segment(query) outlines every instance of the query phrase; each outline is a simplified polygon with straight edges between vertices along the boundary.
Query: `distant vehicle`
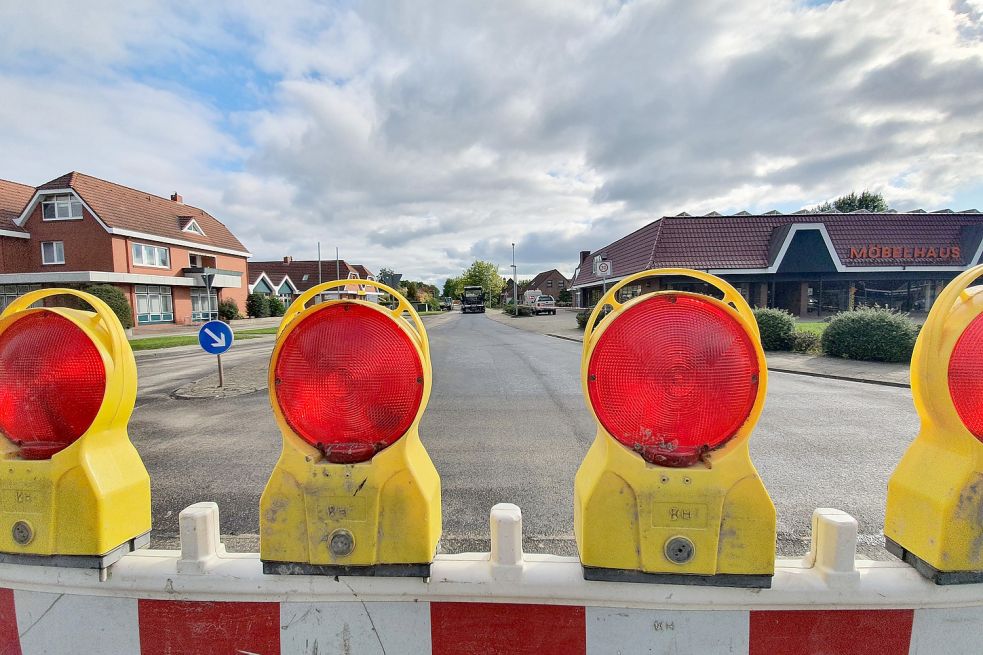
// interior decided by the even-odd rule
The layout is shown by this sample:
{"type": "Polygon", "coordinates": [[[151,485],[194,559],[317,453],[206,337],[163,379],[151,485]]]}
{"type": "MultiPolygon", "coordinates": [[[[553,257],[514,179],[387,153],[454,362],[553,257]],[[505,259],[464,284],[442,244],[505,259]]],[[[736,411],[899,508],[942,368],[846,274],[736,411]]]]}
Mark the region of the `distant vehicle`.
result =
{"type": "Polygon", "coordinates": [[[453,305],[453,299],[450,297],[439,297],[439,309],[443,311],[450,310],[453,305]]]}
{"type": "Polygon", "coordinates": [[[543,295],[542,291],[538,289],[532,289],[524,292],[522,298],[521,304],[530,306],[534,304],[539,296],[543,295]]]}
{"type": "Polygon", "coordinates": [[[542,314],[547,314],[556,315],[556,303],[554,298],[549,295],[539,295],[532,305],[532,312],[537,315],[542,314]]]}
{"type": "Polygon", "coordinates": [[[466,286],[461,297],[461,307],[462,313],[485,313],[485,294],[481,286],[466,286]]]}

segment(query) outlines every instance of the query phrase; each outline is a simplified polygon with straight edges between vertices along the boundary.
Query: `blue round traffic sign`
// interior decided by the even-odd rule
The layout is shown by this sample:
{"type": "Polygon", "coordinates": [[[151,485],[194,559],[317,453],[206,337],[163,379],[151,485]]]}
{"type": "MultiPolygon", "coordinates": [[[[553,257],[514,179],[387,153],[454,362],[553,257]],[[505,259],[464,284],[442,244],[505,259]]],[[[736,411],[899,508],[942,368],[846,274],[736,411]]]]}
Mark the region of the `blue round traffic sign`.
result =
{"type": "Polygon", "coordinates": [[[234,334],[232,329],[228,324],[216,320],[210,321],[202,325],[198,334],[199,342],[203,350],[210,354],[217,355],[222,354],[230,349],[234,340],[234,334]]]}

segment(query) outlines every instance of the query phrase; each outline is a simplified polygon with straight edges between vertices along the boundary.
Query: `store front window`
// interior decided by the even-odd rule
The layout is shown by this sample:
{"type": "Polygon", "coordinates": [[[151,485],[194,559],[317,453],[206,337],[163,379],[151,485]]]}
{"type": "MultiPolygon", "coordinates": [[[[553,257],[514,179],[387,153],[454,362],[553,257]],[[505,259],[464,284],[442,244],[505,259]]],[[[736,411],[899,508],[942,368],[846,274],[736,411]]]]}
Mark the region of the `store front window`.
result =
{"type": "Polygon", "coordinates": [[[39,290],[42,285],[5,285],[0,287],[0,311],[3,311],[10,304],[19,297],[31,291],[39,290]]]}
{"type": "Polygon", "coordinates": [[[173,322],[174,318],[171,288],[167,286],[145,285],[135,285],[135,290],[137,306],[137,323],[143,325],[149,324],[173,322]]]}
{"type": "Polygon", "coordinates": [[[217,291],[213,291],[209,292],[206,288],[194,287],[191,290],[192,312],[192,321],[202,321],[217,320],[218,316],[218,306],[217,291]]]}

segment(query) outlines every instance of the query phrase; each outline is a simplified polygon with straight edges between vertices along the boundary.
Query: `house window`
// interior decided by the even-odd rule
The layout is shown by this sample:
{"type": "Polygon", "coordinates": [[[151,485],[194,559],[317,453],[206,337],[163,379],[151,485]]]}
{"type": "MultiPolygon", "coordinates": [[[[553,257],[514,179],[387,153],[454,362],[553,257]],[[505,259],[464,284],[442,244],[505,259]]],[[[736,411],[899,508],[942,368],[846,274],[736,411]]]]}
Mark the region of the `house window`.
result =
{"type": "Polygon", "coordinates": [[[174,320],[172,296],[171,288],[167,286],[147,285],[135,285],[135,290],[137,305],[137,324],[148,324],[170,322],[174,320]]]}
{"type": "Polygon", "coordinates": [[[62,241],[41,242],[42,264],[46,265],[65,264],[64,253],[64,246],[62,241]]]}
{"type": "Polygon", "coordinates": [[[547,288],[551,289],[553,285],[553,280],[547,280],[547,285],[546,283],[547,288]]]}
{"type": "Polygon", "coordinates": [[[202,321],[217,320],[218,316],[218,306],[217,291],[210,291],[202,287],[194,287],[191,289],[192,311],[192,321],[202,321]]]}
{"type": "Polygon", "coordinates": [[[43,220],[77,220],[82,218],[82,206],[81,201],[71,194],[46,196],[42,201],[43,220]]]}
{"type": "Polygon", "coordinates": [[[169,248],[133,243],[132,248],[133,264],[137,266],[164,268],[170,268],[169,248]]]}
{"type": "Polygon", "coordinates": [[[182,231],[196,234],[201,236],[205,236],[205,234],[195,220],[191,220],[183,229],[182,231]]]}

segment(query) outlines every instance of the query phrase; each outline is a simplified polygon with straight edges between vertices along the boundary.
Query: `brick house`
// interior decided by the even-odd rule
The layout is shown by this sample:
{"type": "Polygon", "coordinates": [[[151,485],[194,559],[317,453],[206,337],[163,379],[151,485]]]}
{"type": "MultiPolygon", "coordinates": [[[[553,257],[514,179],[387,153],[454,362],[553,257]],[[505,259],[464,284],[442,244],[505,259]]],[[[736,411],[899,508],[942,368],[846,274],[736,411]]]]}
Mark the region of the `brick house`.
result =
{"type": "MultiPolygon", "coordinates": [[[[571,281],[555,269],[538,273],[525,288],[528,289],[538,289],[544,294],[557,298],[562,291],[569,289],[571,281]]],[[[519,289],[521,293],[525,289],[519,289]]]]}
{"type": "Polygon", "coordinates": [[[16,297],[34,288],[61,286],[78,288],[91,284],[111,284],[120,288],[129,298],[137,325],[168,323],[187,324],[217,318],[217,303],[231,297],[241,309],[245,308],[247,259],[251,254],[224,224],[199,208],[184,204],[181,196],[174,194],[168,199],[73,171],[35,188],[0,180],[0,303],[3,307],[16,297]]]}
{"type": "MultiPolygon", "coordinates": [[[[907,312],[927,312],[944,286],[960,273],[983,261],[983,214],[975,210],[924,212],[816,212],[804,210],[787,215],[776,211],[758,215],[743,212],[726,217],[714,212],[705,216],[665,216],[596,251],[581,251],[572,286],[576,306],[590,307],[598,301],[604,288],[632,274],[655,268],[691,268],[721,276],[737,288],[752,306],[783,308],[799,316],[816,318],[862,306],[879,306],[907,312]],[[596,263],[606,261],[612,268],[606,279],[595,274],[596,263]]],[[[699,290],[689,279],[643,279],[623,289],[626,296],[662,289],[699,290]]]]}
{"type": "MultiPolygon", "coordinates": [[[[360,279],[375,280],[375,275],[361,264],[350,264],[343,260],[296,260],[288,256],[281,260],[265,261],[249,261],[248,266],[248,293],[256,292],[266,295],[275,295],[287,302],[320,283],[341,279],[356,280],[360,279]]],[[[355,298],[360,290],[358,284],[354,282],[350,285],[346,285],[340,295],[344,298],[355,298]]],[[[381,296],[371,288],[366,288],[364,298],[375,301],[381,296]]],[[[337,297],[337,293],[330,291],[324,294],[325,299],[337,297]]]]}

